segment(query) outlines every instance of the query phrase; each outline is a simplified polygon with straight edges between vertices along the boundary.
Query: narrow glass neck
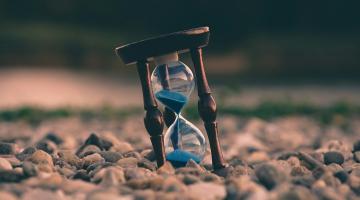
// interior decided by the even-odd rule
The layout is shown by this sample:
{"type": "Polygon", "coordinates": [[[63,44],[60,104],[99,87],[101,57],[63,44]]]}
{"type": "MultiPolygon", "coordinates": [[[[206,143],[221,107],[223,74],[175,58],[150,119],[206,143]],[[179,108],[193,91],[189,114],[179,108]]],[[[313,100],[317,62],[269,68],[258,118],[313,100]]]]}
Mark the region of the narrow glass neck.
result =
{"type": "Polygon", "coordinates": [[[174,62],[178,61],[178,56],[177,52],[174,52],[172,53],[160,56],[154,58],[155,65],[157,66],[169,63],[170,62],[174,62]]]}

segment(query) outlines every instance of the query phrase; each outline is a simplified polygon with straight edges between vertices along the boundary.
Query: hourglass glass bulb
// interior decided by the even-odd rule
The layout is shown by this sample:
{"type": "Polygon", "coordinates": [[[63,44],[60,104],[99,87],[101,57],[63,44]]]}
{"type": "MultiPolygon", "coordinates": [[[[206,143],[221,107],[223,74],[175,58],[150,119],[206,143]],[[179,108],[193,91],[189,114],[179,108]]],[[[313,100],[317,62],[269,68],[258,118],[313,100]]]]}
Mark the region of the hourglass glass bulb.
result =
{"type": "Polygon", "coordinates": [[[199,129],[180,115],[181,110],[188,101],[190,95],[194,88],[195,83],[193,74],[189,67],[179,61],[176,53],[155,58],[155,62],[157,66],[153,72],[151,78],[153,89],[157,100],[176,114],[176,118],[172,125],[168,129],[165,135],[164,139],[166,158],[169,161],[176,167],[184,166],[188,160],[192,159],[196,162],[200,163],[205,154],[207,145],[205,138],[199,129]]]}

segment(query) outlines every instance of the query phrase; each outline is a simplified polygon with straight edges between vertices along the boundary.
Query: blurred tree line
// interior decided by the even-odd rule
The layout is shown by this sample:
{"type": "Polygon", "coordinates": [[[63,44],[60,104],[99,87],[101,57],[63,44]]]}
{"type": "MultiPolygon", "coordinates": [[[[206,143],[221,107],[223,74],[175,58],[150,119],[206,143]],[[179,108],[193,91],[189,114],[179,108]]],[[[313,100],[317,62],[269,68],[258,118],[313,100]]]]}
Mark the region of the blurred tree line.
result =
{"type": "Polygon", "coordinates": [[[207,25],[211,27],[212,34],[210,54],[223,55],[234,51],[239,55],[247,60],[243,74],[262,73],[266,76],[274,74],[301,74],[305,76],[313,74],[350,77],[360,74],[358,57],[360,50],[360,15],[358,11],[359,5],[356,1],[322,0],[318,1],[288,0],[221,1],[199,0],[166,1],[110,0],[105,1],[65,0],[58,1],[52,0],[34,0],[30,1],[16,0],[2,0],[0,4],[0,66],[11,65],[63,65],[81,67],[109,67],[118,66],[118,61],[114,56],[112,50],[118,45],[162,33],[171,32],[194,27],[207,25]]]}

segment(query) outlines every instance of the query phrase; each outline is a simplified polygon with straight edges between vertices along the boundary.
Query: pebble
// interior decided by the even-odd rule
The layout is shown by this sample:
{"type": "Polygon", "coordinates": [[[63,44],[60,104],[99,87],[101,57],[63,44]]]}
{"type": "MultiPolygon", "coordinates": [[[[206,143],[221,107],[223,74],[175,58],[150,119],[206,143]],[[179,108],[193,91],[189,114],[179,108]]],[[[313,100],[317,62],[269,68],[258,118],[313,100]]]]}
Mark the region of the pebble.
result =
{"type": "Polygon", "coordinates": [[[311,174],[311,170],[310,172],[305,166],[294,166],[291,171],[291,175],[294,176],[305,176],[303,175],[311,174]]]}
{"type": "Polygon", "coordinates": [[[154,151],[151,149],[146,149],[144,150],[140,153],[142,157],[143,157],[151,161],[156,161],[156,159],[154,151]]]}
{"type": "Polygon", "coordinates": [[[339,179],[342,183],[344,183],[348,180],[348,176],[349,176],[347,172],[343,170],[339,171],[338,171],[334,173],[334,176],[339,179]]]}
{"type": "Polygon", "coordinates": [[[14,195],[8,192],[4,191],[0,191],[0,199],[5,200],[17,200],[17,197],[14,195]]]}
{"type": "Polygon", "coordinates": [[[354,152],[354,153],[353,157],[354,155],[354,160],[359,163],[360,163],[360,151],[358,151],[354,152]]]}
{"type": "Polygon", "coordinates": [[[53,172],[54,168],[54,166],[52,158],[49,154],[41,150],[38,150],[32,154],[32,155],[27,159],[38,166],[39,171],[48,172],[53,172]]]}
{"type": "Polygon", "coordinates": [[[85,146],[75,154],[80,158],[82,158],[95,153],[100,153],[101,151],[101,150],[98,146],[94,145],[87,145],[85,146]]]}
{"type": "Polygon", "coordinates": [[[102,150],[109,150],[111,148],[112,144],[110,141],[102,139],[95,134],[93,133],[85,140],[84,144],[87,145],[93,145],[97,146],[102,150]]]}
{"type": "Polygon", "coordinates": [[[10,143],[0,142],[0,155],[2,155],[15,154],[16,152],[16,145],[12,143],[10,143]]]}
{"type": "Polygon", "coordinates": [[[199,176],[205,172],[196,168],[180,167],[181,168],[178,168],[175,170],[175,174],[182,174],[184,175],[189,174],[197,176],[199,176]]]}
{"type": "Polygon", "coordinates": [[[68,150],[62,150],[58,152],[58,155],[60,159],[69,164],[72,166],[74,166],[78,168],[81,168],[81,165],[82,163],[79,157],[75,155],[72,151],[68,150]]]}
{"type": "Polygon", "coordinates": [[[9,161],[7,159],[3,158],[0,157],[0,170],[12,170],[13,168],[9,161]]]}
{"type": "Polygon", "coordinates": [[[144,158],[142,159],[137,163],[138,167],[140,167],[148,169],[152,171],[156,171],[156,167],[155,163],[152,162],[144,158]]]}
{"type": "Polygon", "coordinates": [[[123,169],[122,169],[118,167],[109,167],[101,170],[96,174],[94,178],[97,178],[96,175],[102,176],[101,178],[101,182],[100,184],[104,187],[118,186],[126,181],[125,176],[123,169]]]}
{"type": "Polygon", "coordinates": [[[128,180],[135,179],[140,179],[152,177],[156,176],[156,174],[149,170],[144,168],[125,168],[124,170],[126,179],[128,180]]]}
{"type": "Polygon", "coordinates": [[[23,174],[13,170],[3,170],[5,171],[0,171],[0,183],[9,182],[13,182],[17,183],[24,179],[24,178],[23,174]]]}
{"type": "Polygon", "coordinates": [[[128,152],[130,152],[134,150],[133,146],[130,143],[126,142],[118,142],[110,148],[110,151],[118,152],[122,154],[124,154],[128,152]]]}
{"type": "Polygon", "coordinates": [[[104,158],[106,162],[116,163],[119,159],[123,158],[123,155],[121,153],[117,152],[106,151],[102,151],[98,153],[104,158]]]}
{"type": "Polygon", "coordinates": [[[116,164],[124,168],[132,168],[137,167],[138,163],[138,159],[131,157],[127,157],[129,158],[123,158],[119,160],[115,163],[118,163],[116,164]]]}
{"type": "Polygon", "coordinates": [[[18,160],[23,161],[32,155],[36,150],[36,148],[32,147],[29,147],[25,148],[22,152],[15,155],[17,159],[20,159],[18,160]]]}
{"type": "Polygon", "coordinates": [[[37,176],[38,174],[38,169],[36,165],[31,162],[27,161],[24,161],[22,165],[23,169],[23,172],[26,177],[30,177],[37,176]]]}
{"type": "Polygon", "coordinates": [[[270,190],[274,188],[278,185],[286,180],[286,174],[283,172],[277,169],[274,165],[268,164],[262,164],[262,165],[256,168],[255,170],[255,174],[261,184],[265,186],[266,188],[270,190]]]}
{"type": "Polygon", "coordinates": [[[44,139],[49,140],[56,144],[57,145],[59,145],[63,143],[64,141],[60,136],[52,132],[49,132],[44,138],[44,139]]]}
{"type": "Polygon", "coordinates": [[[201,181],[201,179],[199,177],[189,174],[185,175],[184,175],[182,179],[183,183],[187,185],[190,185],[201,181]]]}
{"type": "Polygon", "coordinates": [[[105,161],[105,160],[100,154],[96,153],[89,155],[84,157],[83,159],[82,157],[83,168],[85,169],[89,166],[96,163],[104,163],[105,161]]]}
{"type": "Polygon", "coordinates": [[[123,154],[124,157],[129,158],[130,157],[135,158],[139,160],[143,159],[142,155],[138,152],[136,151],[130,151],[128,152],[123,154]]]}
{"type": "Polygon", "coordinates": [[[217,184],[213,183],[196,183],[189,186],[188,185],[188,190],[191,195],[200,199],[224,199],[224,198],[226,195],[226,190],[224,185],[217,184]]]}
{"type": "Polygon", "coordinates": [[[187,187],[180,180],[175,177],[168,177],[164,182],[162,186],[162,190],[166,192],[178,192],[182,193],[187,191],[187,187]]]}
{"type": "Polygon", "coordinates": [[[332,163],[335,163],[340,165],[344,163],[344,157],[340,152],[334,151],[329,151],[324,154],[324,162],[327,166],[328,165],[332,163]]]}
{"type": "Polygon", "coordinates": [[[353,145],[353,152],[360,151],[360,140],[356,141],[353,145]]]}
{"type": "Polygon", "coordinates": [[[78,170],[72,177],[72,179],[77,179],[85,181],[90,182],[91,177],[88,175],[86,170],[78,170]]]}
{"type": "Polygon", "coordinates": [[[207,172],[206,171],[206,169],[201,166],[193,160],[191,159],[187,162],[186,167],[188,168],[192,168],[196,169],[201,173],[207,172]]]}
{"type": "Polygon", "coordinates": [[[266,162],[266,161],[270,160],[270,159],[266,152],[261,151],[257,151],[249,155],[246,159],[246,160],[249,165],[253,165],[266,162]]]}
{"type": "Polygon", "coordinates": [[[54,153],[56,151],[57,147],[55,143],[51,141],[47,140],[43,140],[39,141],[36,145],[36,148],[40,150],[42,150],[50,154],[54,153]]]}
{"type": "Polygon", "coordinates": [[[175,169],[174,168],[170,162],[166,161],[162,166],[157,169],[157,173],[159,174],[166,175],[164,174],[170,175],[175,173],[175,169]]]}

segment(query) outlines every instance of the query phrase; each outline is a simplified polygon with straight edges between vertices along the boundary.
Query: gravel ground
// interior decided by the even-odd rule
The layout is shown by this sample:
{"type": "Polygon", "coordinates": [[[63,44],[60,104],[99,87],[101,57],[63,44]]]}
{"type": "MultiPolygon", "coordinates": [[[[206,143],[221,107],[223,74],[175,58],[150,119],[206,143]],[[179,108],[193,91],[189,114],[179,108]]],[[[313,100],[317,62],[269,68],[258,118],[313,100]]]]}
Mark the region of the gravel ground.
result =
{"type": "MultiPolygon", "coordinates": [[[[331,124],[323,124],[306,117],[286,117],[265,121],[257,118],[243,119],[232,116],[220,116],[221,141],[228,168],[212,173],[209,154],[200,165],[189,160],[186,167],[174,169],[168,162],[162,168],[157,168],[147,134],[144,129],[141,116],[133,116],[120,121],[93,119],[82,119],[75,117],[60,119],[46,120],[36,126],[23,122],[0,122],[0,198],[9,200],[18,199],[84,199],[88,200],[111,199],[302,199],[306,200],[317,199],[358,199],[360,194],[360,118],[345,119],[341,117],[336,118],[331,124]]],[[[198,121],[197,126],[203,127],[198,121]]]]}

